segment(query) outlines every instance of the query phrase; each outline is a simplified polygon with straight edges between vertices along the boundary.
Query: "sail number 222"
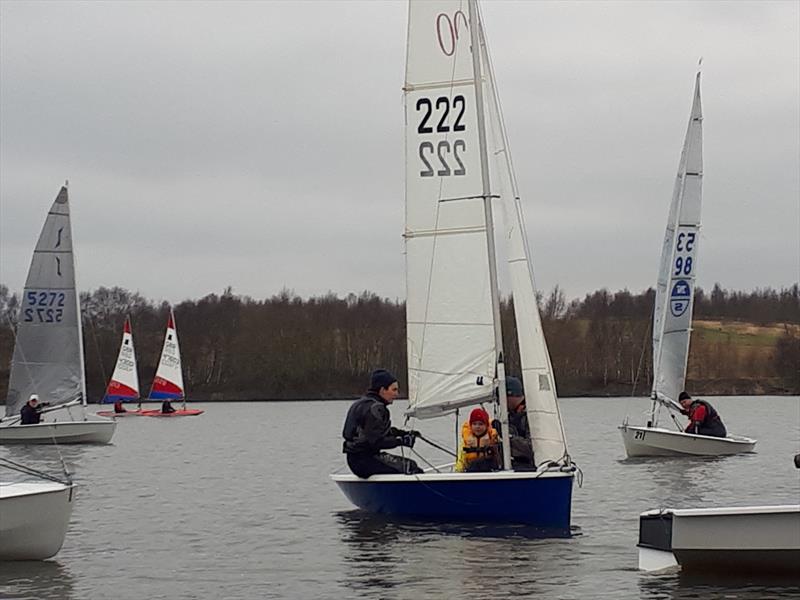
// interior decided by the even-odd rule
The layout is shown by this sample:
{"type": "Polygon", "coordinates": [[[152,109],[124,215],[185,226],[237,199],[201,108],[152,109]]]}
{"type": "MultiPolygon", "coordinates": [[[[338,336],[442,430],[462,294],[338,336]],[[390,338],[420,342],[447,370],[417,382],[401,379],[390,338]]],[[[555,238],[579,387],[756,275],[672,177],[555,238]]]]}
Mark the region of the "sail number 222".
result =
{"type": "MultiPolygon", "coordinates": [[[[462,123],[467,102],[462,94],[452,97],[441,96],[434,99],[423,97],[419,98],[416,103],[416,109],[420,116],[417,132],[422,135],[448,133],[457,133],[465,131],[466,126],[462,123]],[[454,121],[451,128],[450,121],[451,111],[454,121]]],[[[462,176],[466,174],[466,169],[460,155],[466,150],[466,141],[460,138],[451,140],[440,140],[435,146],[433,141],[421,141],[418,150],[420,159],[424,168],[420,172],[420,177],[447,176],[462,176]]]]}
{"type": "Polygon", "coordinates": [[[37,292],[31,291],[26,293],[25,298],[25,302],[26,306],[23,311],[23,322],[53,323],[56,322],[61,322],[63,318],[63,309],[65,298],[64,292],[42,291],[37,292]]]}

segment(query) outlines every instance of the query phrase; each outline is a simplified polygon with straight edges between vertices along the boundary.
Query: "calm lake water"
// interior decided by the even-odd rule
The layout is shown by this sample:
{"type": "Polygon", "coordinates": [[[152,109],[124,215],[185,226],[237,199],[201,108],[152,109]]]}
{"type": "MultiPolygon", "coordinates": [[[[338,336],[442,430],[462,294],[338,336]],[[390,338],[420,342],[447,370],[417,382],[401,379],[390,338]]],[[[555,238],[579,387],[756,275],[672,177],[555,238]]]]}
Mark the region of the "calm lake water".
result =
{"type": "MultiPolygon", "coordinates": [[[[796,503],[800,494],[800,472],[793,467],[792,456],[800,450],[800,397],[728,397],[711,399],[731,432],[758,438],[757,453],[717,459],[626,459],[617,427],[628,413],[632,422],[643,423],[647,399],[569,399],[561,401],[570,450],[584,474],[583,488],[575,488],[573,499],[574,536],[568,539],[533,539],[508,531],[414,523],[392,523],[356,512],[327,475],[344,467],[339,434],[349,402],[238,403],[196,405],[208,411],[199,417],[177,419],[121,418],[111,446],[60,447],[80,486],[70,527],[62,552],[49,562],[0,563],[0,598],[62,599],[443,598],[721,598],[736,599],[799,598],[800,578],[795,581],[748,580],[641,574],[637,569],[638,514],[649,508],[796,503]]],[[[57,472],[56,450],[51,447],[0,447],[0,455],[57,472]]],[[[414,424],[428,436],[444,443],[454,438],[455,426],[450,418],[414,424]]],[[[392,407],[396,425],[402,425],[403,402],[392,407]]]]}

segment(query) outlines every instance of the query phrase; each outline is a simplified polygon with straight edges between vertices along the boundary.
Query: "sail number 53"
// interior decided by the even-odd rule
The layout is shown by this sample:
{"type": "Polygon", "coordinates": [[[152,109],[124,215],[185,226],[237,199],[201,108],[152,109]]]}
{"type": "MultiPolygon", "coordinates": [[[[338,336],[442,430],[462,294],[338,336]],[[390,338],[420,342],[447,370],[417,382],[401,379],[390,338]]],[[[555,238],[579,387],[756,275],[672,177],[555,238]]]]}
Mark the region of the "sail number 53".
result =
{"type": "MultiPolygon", "coordinates": [[[[451,98],[443,95],[435,99],[423,97],[419,98],[416,103],[416,110],[421,117],[416,131],[422,135],[448,133],[458,133],[467,130],[463,122],[466,105],[466,101],[464,95],[458,95],[451,98]],[[455,120],[450,126],[451,110],[455,120]]],[[[466,143],[464,139],[458,138],[451,140],[442,140],[435,144],[427,140],[420,142],[418,150],[419,157],[424,168],[420,172],[420,177],[431,177],[462,176],[466,174],[466,169],[461,157],[462,153],[466,151],[466,143]]]]}

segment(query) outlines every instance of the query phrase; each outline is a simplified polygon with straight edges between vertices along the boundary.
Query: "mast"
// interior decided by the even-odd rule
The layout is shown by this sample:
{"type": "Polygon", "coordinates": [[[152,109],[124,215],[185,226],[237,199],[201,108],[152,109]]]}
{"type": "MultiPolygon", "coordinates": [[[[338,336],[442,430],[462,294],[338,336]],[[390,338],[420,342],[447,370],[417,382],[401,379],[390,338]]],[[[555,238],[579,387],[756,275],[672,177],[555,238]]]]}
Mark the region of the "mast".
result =
{"type": "MultiPolygon", "coordinates": [[[[79,353],[81,384],[81,405],[86,408],[87,402],[87,394],[85,370],[84,344],[83,335],[82,321],[81,300],[76,281],[77,277],[74,275],[73,279],[74,291],[76,298],[77,321],[78,331],[79,353]]],[[[77,272],[74,244],[72,250],[73,274],[77,272]]],[[[68,221],[69,233],[70,240],[72,240],[71,213],[71,209],[68,221]]],[[[68,187],[69,183],[66,179],[64,186],[68,194],[68,187]]],[[[86,420],[86,415],[84,411],[84,420],[86,420]]]]}
{"type": "Polygon", "coordinates": [[[503,342],[500,315],[498,283],[491,194],[489,165],[488,161],[481,66],[479,24],[477,0],[468,0],[473,70],[476,101],[482,185],[482,195],[484,206],[487,245],[489,264],[490,283],[495,342],[500,421],[502,426],[503,466],[504,470],[511,470],[511,465],[508,414],[503,353],[503,342]]]}

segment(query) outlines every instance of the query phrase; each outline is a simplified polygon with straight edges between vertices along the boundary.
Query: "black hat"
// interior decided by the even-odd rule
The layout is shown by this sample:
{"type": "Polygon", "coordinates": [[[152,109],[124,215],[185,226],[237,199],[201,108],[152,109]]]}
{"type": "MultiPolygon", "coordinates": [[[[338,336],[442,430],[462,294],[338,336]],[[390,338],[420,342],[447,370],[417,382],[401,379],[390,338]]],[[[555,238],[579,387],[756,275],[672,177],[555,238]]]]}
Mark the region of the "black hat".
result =
{"type": "Polygon", "coordinates": [[[397,378],[392,373],[385,369],[377,369],[371,373],[370,385],[369,389],[372,391],[379,391],[383,388],[387,388],[397,381],[397,378]]]}
{"type": "Polygon", "coordinates": [[[507,396],[522,397],[524,394],[522,383],[519,378],[512,376],[507,376],[505,380],[506,384],[506,392],[507,396]]]}
{"type": "Polygon", "coordinates": [[[693,399],[691,397],[686,391],[682,391],[679,395],[678,400],[681,401],[685,400],[689,400],[693,399]]]}

